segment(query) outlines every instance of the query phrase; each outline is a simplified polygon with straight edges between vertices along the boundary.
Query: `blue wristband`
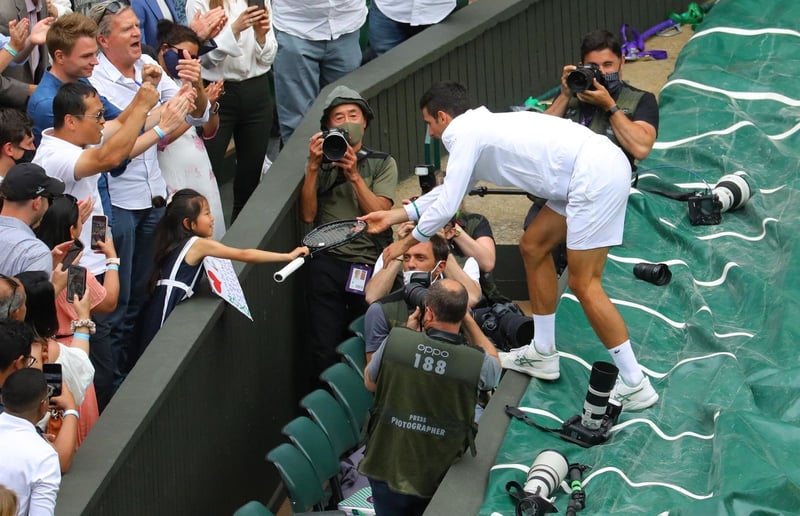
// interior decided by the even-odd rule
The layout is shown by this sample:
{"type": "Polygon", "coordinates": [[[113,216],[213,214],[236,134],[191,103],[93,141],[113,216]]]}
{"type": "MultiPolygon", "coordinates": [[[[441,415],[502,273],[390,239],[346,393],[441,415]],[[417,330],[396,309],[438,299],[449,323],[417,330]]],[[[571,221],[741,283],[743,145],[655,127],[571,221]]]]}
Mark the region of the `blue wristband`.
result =
{"type": "Polygon", "coordinates": [[[152,129],[154,130],[159,137],[160,139],[164,139],[166,137],[166,133],[157,125],[155,125],[152,129]]]}
{"type": "Polygon", "coordinates": [[[119,271],[119,265],[115,264],[111,264],[107,265],[107,270],[119,271]]]}
{"type": "Polygon", "coordinates": [[[73,338],[76,338],[88,341],[90,340],[90,335],[85,333],[84,333],[77,332],[73,333],[73,338]]]}
{"type": "Polygon", "coordinates": [[[18,52],[14,49],[8,43],[2,48],[5,50],[15,59],[18,57],[18,52]]]}

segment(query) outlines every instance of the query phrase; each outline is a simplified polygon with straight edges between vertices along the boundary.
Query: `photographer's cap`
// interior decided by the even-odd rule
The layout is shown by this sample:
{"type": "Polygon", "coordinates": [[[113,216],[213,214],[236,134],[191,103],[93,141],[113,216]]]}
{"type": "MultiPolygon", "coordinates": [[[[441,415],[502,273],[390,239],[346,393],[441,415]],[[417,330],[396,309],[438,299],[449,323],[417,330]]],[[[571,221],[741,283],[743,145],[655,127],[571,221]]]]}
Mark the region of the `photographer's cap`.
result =
{"type": "Polygon", "coordinates": [[[14,166],[8,171],[0,186],[0,196],[10,201],[28,201],[40,196],[51,196],[65,193],[65,185],[60,179],[49,176],[41,166],[31,163],[22,163],[14,166]]]}
{"type": "Polygon", "coordinates": [[[326,99],[325,107],[320,121],[321,129],[327,129],[327,121],[330,113],[335,107],[345,104],[355,104],[359,106],[368,125],[374,118],[374,114],[369,105],[358,92],[346,86],[340,85],[333,89],[326,99]]]}

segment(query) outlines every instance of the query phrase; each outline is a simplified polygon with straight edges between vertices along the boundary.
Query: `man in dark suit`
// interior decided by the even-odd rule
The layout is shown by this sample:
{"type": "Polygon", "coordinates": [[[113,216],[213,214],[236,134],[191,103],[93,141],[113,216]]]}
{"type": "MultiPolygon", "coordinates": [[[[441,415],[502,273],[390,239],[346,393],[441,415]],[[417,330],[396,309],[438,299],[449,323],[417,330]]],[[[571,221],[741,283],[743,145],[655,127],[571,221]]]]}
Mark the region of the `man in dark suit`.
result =
{"type": "MultiPolygon", "coordinates": [[[[27,62],[21,65],[7,68],[0,79],[0,97],[4,98],[6,105],[13,107],[24,108],[28,98],[46,70],[49,64],[48,55],[45,45],[38,45],[32,50],[27,62]]],[[[43,0],[4,0],[0,5],[0,33],[9,35],[9,20],[29,19],[31,27],[49,16],[47,9],[47,2],[43,0]]]]}
{"type": "Polygon", "coordinates": [[[157,0],[131,0],[131,7],[137,16],[140,22],[140,26],[142,42],[147,45],[154,48],[158,48],[157,27],[159,20],[166,19],[179,23],[179,17],[173,0],[162,0],[168,9],[168,13],[163,11],[157,0]]]}

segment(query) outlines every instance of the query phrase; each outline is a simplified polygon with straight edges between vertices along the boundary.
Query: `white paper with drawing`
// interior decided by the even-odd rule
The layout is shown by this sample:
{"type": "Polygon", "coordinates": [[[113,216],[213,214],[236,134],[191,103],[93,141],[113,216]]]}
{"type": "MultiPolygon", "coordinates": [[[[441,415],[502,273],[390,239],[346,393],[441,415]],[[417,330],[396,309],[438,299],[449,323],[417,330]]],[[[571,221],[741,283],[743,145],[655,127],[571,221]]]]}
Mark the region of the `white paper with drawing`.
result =
{"type": "Polygon", "coordinates": [[[207,256],[203,261],[204,266],[212,291],[234,307],[246,316],[252,321],[253,319],[244,294],[233,267],[231,260],[207,256]]]}

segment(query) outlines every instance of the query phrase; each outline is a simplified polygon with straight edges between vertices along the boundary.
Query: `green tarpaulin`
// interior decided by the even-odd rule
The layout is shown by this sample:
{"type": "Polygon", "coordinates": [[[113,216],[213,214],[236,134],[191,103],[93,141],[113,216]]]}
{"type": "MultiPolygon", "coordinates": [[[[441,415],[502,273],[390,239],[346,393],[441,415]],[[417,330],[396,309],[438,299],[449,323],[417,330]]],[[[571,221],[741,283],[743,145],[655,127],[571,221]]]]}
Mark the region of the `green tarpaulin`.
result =
{"type": "MultiPolygon", "coordinates": [[[[611,250],[603,283],[628,325],[634,350],[661,397],[655,406],[640,413],[623,413],[608,443],[585,449],[513,420],[492,470],[480,515],[514,514],[514,506],[504,487],[509,480],[524,483],[527,469],[541,450],[551,448],[563,452],[569,460],[593,466],[585,475],[586,514],[800,514],[800,340],[800,268],[795,250],[800,224],[798,166],[800,154],[800,1],[722,0],[710,11],[682,52],[672,76],[660,94],[661,125],[655,150],[640,166],[641,180],[629,199],[624,245],[611,250]],[[723,213],[720,225],[691,226],[685,204],[647,191],[694,192],[713,185],[725,174],[744,174],[754,193],[744,208],[723,213]],[[636,262],[668,263],[673,275],[670,283],[661,287],[636,279],[631,272],[636,262]]],[[[519,406],[543,411],[530,416],[544,426],[560,426],[549,414],[562,420],[581,412],[591,362],[610,358],[589,326],[573,294],[565,292],[557,312],[557,337],[561,358],[561,379],[555,382],[532,380],[519,406]]],[[[570,496],[561,488],[554,493],[556,505],[563,514],[570,496]]]]}

